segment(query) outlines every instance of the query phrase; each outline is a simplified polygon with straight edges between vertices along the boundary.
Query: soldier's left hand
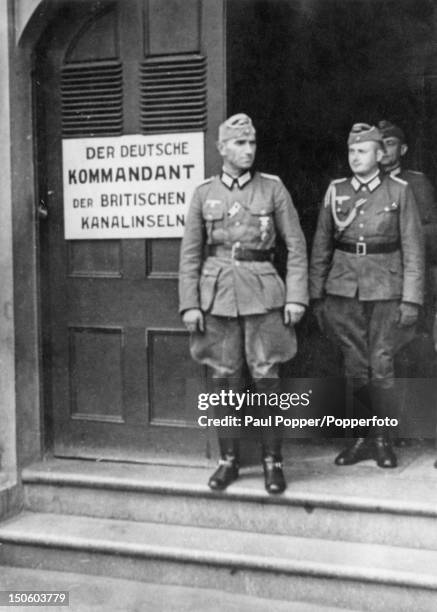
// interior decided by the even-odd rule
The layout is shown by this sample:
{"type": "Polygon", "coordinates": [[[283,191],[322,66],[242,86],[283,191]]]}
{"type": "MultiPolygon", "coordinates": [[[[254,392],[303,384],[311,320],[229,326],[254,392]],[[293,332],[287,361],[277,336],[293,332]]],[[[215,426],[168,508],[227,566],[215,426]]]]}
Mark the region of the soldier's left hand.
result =
{"type": "Polygon", "coordinates": [[[284,308],[284,321],[285,325],[296,325],[302,318],[305,312],[305,306],[300,304],[292,303],[287,303],[284,308]]]}
{"type": "Polygon", "coordinates": [[[418,305],[411,303],[405,302],[401,302],[399,309],[399,320],[398,324],[402,327],[408,327],[413,325],[417,322],[419,309],[418,305]]]}

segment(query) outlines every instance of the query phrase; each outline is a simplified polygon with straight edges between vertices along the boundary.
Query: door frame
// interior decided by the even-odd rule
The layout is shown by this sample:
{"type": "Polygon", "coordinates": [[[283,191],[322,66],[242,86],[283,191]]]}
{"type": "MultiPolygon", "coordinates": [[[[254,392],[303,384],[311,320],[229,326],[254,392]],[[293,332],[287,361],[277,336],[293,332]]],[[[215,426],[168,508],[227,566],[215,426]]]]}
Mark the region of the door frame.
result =
{"type": "MultiPolygon", "coordinates": [[[[24,0],[22,11],[14,11],[19,0],[8,0],[12,26],[10,31],[11,65],[11,152],[12,176],[23,178],[12,182],[13,222],[14,299],[16,356],[16,420],[18,447],[18,466],[23,467],[42,458],[46,452],[50,454],[52,443],[52,428],[50,415],[46,409],[46,389],[44,383],[41,300],[43,292],[39,237],[41,220],[38,214],[39,203],[37,121],[33,83],[35,64],[35,50],[47,28],[52,26],[72,0],[42,0],[38,1],[24,0]]],[[[206,137],[210,144],[205,147],[205,171],[206,177],[219,170],[219,161],[212,145],[218,123],[224,119],[226,114],[226,31],[225,0],[202,0],[202,28],[216,54],[208,59],[208,115],[206,137]],[[214,97],[213,92],[221,94],[214,97]]]]}

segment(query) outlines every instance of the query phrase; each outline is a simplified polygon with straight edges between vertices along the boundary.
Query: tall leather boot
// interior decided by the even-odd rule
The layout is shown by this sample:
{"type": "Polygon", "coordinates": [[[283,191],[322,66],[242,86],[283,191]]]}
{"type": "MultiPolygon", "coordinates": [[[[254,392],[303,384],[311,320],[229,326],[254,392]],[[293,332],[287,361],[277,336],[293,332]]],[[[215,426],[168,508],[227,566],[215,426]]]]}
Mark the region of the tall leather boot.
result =
{"type": "Polygon", "coordinates": [[[239,472],[239,440],[234,438],[223,438],[219,437],[220,456],[219,465],[210,478],[208,482],[209,487],[213,490],[223,490],[238,478],[239,472]]]}
{"type": "Polygon", "coordinates": [[[378,466],[385,469],[389,468],[393,468],[397,467],[397,458],[394,452],[389,436],[388,432],[384,432],[384,434],[375,436],[374,441],[374,458],[378,466]]]}
{"type": "Polygon", "coordinates": [[[264,478],[266,491],[271,494],[280,494],[286,489],[286,483],[283,471],[281,448],[281,441],[277,441],[267,444],[263,444],[262,449],[264,478]]]}
{"type": "MultiPolygon", "coordinates": [[[[213,490],[224,490],[239,477],[239,431],[235,431],[235,428],[229,427],[218,427],[218,437],[220,456],[218,466],[209,479],[208,486],[213,490]]],[[[225,378],[213,378],[212,381],[212,391],[219,394],[223,390],[227,391],[232,389],[239,392],[241,384],[241,379],[232,380],[225,378]]],[[[219,405],[214,407],[214,416],[221,419],[229,415],[233,416],[234,410],[231,406],[225,405],[219,405]]]]}
{"type": "MultiPolygon", "coordinates": [[[[264,474],[265,488],[268,493],[273,494],[280,494],[286,489],[286,483],[283,471],[281,448],[282,444],[282,430],[273,424],[269,427],[263,427],[261,432],[262,440],[262,461],[264,474]]],[[[255,384],[257,393],[265,393],[268,401],[269,394],[280,394],[280,380],[276,378],[271,379],[256,379],[255,384]]],[[[270,406],[267,401],[259,406],[257,413],[260,418],[266,419],[270,417],[273,419],[275,414],[275,408],[270,406]]]]}
{"type": "MultiPolygon", "coordinates": [[[[335,459],[335,465],[344,466],[352,465],[365,460],[372,459],[374,454],[373,449],[373,441],[368,437],[369,429],[361,427],[357,430],[357,436],[351,444],[341,452],[335,459]]],[[[371,397],[368,385],[365,385],[356,390],[353,397],[353,418],[368,418],[372,416],[372,404],[371,397]]]]}
{"type": "MultiPolygon", "coordinates": [[[[389,431],[387,427],[375,426],[372,431],[373,443],[373,456],[378,466],[384,469],[388,469],[397,467],[397,458],[394,452],[390,439],[389,431]]],[[[394,413],[394,389],[390,388],[383,388],[374,386],[372,390],[374,413],[380,418],[391,417],[394,413]]]]}

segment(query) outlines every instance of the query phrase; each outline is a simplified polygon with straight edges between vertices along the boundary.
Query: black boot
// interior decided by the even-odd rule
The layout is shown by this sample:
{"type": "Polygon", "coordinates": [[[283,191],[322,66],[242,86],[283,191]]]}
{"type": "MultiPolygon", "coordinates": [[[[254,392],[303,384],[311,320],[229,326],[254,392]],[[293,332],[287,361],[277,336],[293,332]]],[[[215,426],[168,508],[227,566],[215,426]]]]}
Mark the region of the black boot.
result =
{"type": "MultiPolygon", "coordinates": [[[[364,427],[361,427],[355,431],[357,436],[351,444],[341,452],[335,459],[335,464],[341,466],[353,465],[359,462],[373,458],[372,442],[368,437],[369,429],[364,427]]],[[[353,417],[359,419],[368,418],[372,415],[371,404],[371,398],[368,385],[362,385],[355,389],[353,396],[353,417]]]]}
{"type": "MultiPolygon", "coordinates": [[[[393,468],[397,467],[397,459],[390,441],[389,432],[388,428],[384,426],[376,426],[373,430],[372,434],[374,441],[374,458],[378,466],[382,468],[393,468]]],[[[374,410],[375,414],[380,418],[388,417],[393,418],[396,413],[395,405],[396,403],[395,391],[393,387],[386,388],[375,386],[372,393],[374,410]]]]}
{"type": "MultiPolygon", "coordinates": [[[[219,465],[210,478],[208,482],[209,487],[213,490],[224,490],[239,477],[239,432],[237,428],[233,427],[217,427],[220,456],[219,465]]],[[[211,381],[212,391],[219,394],[223,390],[228,391],[231,389],[238,392],[244,387],[240,377],[231,378],[213,378],[211,381]]],[[[233,416],[233,407],[219,405],[214,407],[214,414],[215,418],[221,419],[227,416],[233,416]]]]}
{"type": "Polygon", "coordinates": [[[239,472],[239,445],[238,440],[235,439],[219,438],[219,442],[221,457],[217,468],[210,478],[208,482],[209,487],[213,490],[224,490],[233,482],[238,478],[239,472]]]}
{"type": "Polygon", "coordinates": [[[266,491],[271,494],[280,494],[286,489],[286,483],[283,471],[282,461],[278,460],[274,455],[266,455],[263,459],[263,464],[265,484],[266,491]]]}
{"type": "Polygon", "coordinates": [[[283,471],[281,448],[281,441],[277,439],[264,443],[262,448],[263,452],[263,466],[266,491],[271,494],[280,494],[286,489],[286,483],[283,471]]]}
{"type": "Polygon", "coordinates": [[[382,468],[393,468],[397,467],[397,459],[387,435],[377,435],[374,439],[374,458],[378,466],[382,468]]]}
{"type": "Polygon", "coordinates": [[[366,437],[358,437],[352,445],[342,451],[335,459],[335,465],[344,466],[352,465],[365,460],[374,458],[373,446],[370,439],[366,437]]]}
{"type": "MultiPolygon", "coordinates": [[[[262,442],[262,457],[265,485],[267,492],[271,494],[280,494],[286,489],[286,483],[283,471],[281,450],[282,432],[280,428],[273,425],[270,427],[263,427],[261,432],[262,442]]],[[[256,379],[255,382],[256,391],[261,394],[265,392],[267,401],[259,405],[257,413],[261,419],[275,418],[275,409],[269,406],[268,397],[272,394],[279,395],[281,388],[279,378],[270,378],[268,379],[256,379]]]]}

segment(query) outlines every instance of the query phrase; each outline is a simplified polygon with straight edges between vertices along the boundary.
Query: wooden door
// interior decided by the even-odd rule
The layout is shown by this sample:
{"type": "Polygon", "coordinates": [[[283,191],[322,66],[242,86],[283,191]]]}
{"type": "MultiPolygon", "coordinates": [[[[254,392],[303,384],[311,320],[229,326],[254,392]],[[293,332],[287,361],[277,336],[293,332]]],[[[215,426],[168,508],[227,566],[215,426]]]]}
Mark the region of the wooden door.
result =
{"type": "Polygon", "coordinates": [[[61,7],[57,18],[47,31],[36,55],[35,87],[38,124],[38,152],[40,201],[48,220],[41,222],[41,272],[45,395],[48,423],[53,425],[53,445],[56,456],[195,463],[206,461],[209,433],[197,428],[196,392],[205,373],[189,358],[187,334],[182,328],[177,309],[177,279],[179,238],[135,239],[66,240],[64,231],[62,142],[72,138],[96,138],[138,134],[205,132],[205,174],[216,171],[214,150],[215,128],[224,115],[223,19],[221,2],[190,0],[125,0],[118,2],[72,2],[61,7]]]}

